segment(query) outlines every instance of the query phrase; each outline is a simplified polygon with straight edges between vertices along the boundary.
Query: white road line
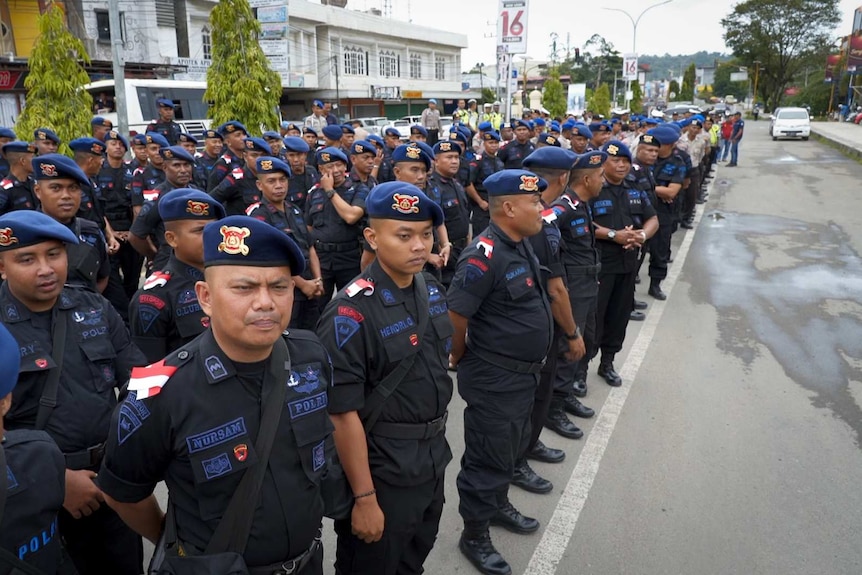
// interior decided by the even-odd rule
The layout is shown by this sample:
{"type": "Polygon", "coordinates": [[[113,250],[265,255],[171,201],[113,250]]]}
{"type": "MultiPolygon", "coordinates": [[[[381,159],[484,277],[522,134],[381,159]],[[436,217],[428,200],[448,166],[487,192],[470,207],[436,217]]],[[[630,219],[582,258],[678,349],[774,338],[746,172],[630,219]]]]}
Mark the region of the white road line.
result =
{"type": "MultiPolygon", "coordinates": [[[[577,463],[551,518],[531,558],[524,575],[554,575],[570,541],[598,471],[600,463],[628,396],[670,298],[664,302],[653,300],[646,318],[620,372],[624,383],[619,389],[611,390],[585,443],[577,463]]],[[[663,286],[669,297],[672,292],[685,261],[707,204],[702,204],[696,216],[694,229],[686,233],[663,286]]],[[[713,183],[717,180],[717,171],[713,183]]]]}

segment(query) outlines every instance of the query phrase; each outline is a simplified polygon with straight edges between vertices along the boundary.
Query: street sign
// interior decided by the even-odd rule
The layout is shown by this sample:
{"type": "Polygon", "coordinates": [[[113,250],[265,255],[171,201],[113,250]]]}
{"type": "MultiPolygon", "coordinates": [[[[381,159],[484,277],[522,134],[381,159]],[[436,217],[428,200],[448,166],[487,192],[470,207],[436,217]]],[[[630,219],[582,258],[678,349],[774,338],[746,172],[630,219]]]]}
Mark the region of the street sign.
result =
{"type": "Polygon", "coordinates": [[[527,50],[527,28],[528,0],[500,0],[499,3],[497,36],[498,46],[503,48],[508,54],[524,54],[527,50]]]}
{"type": "Polygon", "coordinates": [[[638,58],[637,54],[624,54],[624,79],[629,80],[638,80],[638,58]]]}

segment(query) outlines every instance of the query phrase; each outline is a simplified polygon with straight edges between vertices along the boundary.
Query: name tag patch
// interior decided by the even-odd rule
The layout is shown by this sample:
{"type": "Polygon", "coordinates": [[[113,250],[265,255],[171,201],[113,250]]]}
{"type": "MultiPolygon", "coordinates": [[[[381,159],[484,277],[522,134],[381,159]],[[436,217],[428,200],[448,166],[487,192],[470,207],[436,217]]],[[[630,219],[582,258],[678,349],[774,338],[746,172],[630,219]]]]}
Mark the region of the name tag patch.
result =
{"type": "Polygon", "coordinates": [[[201,462],[205,475],[208,480],[224,475],[232,470],[232,465],[228,456],[227,453],[222,453],[212,458],[203,460],[201,462]]]}
{"type": "Polygon", "coordinates": [[[328,397],[325,391],[307,398],[292,401],[288,403],[289,410],[291,419],[297,419],[305,416],[309,414],[326,408],[328,404],[328,397]]]}
{"type": "Polygon", "coordinates": [[[236,437],[247,434],[247,429],[243,416],[217,427],[186,438],[187,447],[190,454],[198,452],[217,445],[225,443],[236,437]]]}

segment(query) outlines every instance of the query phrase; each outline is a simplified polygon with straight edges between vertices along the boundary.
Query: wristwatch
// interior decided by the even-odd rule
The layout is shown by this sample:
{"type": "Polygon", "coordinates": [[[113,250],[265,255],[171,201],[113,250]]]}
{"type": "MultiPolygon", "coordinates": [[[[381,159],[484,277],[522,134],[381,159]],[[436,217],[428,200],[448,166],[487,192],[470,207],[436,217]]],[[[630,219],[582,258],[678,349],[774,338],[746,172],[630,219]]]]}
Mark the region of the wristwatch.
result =
{"type": "Polygon", "coordinates": [[[565,336],[567,340],[572,341],[579,339],[582,335],[580,330],[579,327],[577,327],[572,335],[566,334],[565,336]]]}
{"type": "Polygon", "coordinates": [[[616,235],[616,231],[612,229],[607,232],[607,238],[610,240],[614,240],[616,235]]]}
{"type": "Polygon", "coordinates": [[[328,198],[332,198],[335,193],[335,190],[324,190],[328,198]]]}

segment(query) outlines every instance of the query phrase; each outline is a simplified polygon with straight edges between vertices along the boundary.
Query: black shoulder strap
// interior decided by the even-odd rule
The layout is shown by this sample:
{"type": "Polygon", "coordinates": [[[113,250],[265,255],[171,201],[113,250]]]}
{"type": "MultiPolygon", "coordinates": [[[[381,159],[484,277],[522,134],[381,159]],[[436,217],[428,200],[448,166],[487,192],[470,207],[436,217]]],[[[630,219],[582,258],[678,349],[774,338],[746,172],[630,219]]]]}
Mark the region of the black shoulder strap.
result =
{"type": "Polygon", "coordinates": [[[265,407],[262,415],[260,428],[255,444],[255,449],[259,459],[257,464],[245,473],[232,498],[215,532],[206,549],[207,554],[232,551],[240,554],[244,552],[251,529],[255,512],[258,505],[260,492],[267,468],[276,433],[284,408],[287,379],[291,369],[291,363],[286,343],[281,336],[275,343],[270,360],[269,369],[265,377],[262,393],[262,401],[265,407]]]}
{"type": "MultiPolygon", "coordinates": [[[[412,367],[421,350],[421,344],[412,355],[405,359],[376,386],[373,391],[366,399],[365,404],[358,414],[364,425],[366,434],[370,432],[382,412],[384,404],[395,390],[412,367]]],[[[424,338],[429,319],[429,307],[427,287],[423,273],[414,274],[414,297],[417,307],[418,334],[420,338],[424,338]]]]}
{"type": "Polygon", "coordinates": [[[7,495],[8,485],[7,466],[5,454],[5,449],[0,442],[0,524],[2,524],[4,514],[7,495]]]}
{"type": "Polygon", "coordinates": [[[52,350],[51,354],[57,366],[49,372],[39,403],[35,429],[43,430],[47,424],[57,403],[59,380],[62,372],[67,330],[67,310],[57,308],[54,315],[52,339],[52,350]]]}
{"type": "MultiPolygon", "coordinates": [[[[14,572],[21,572],[27,575],[44,575],[44,573],[32,566],[25,563],[12,553],[0,547],[0,565],[6,565],[12,567],[14,572]]],[[[5,448],[0,444],[0,524],[2,524],[4,515],[7,496],[8,483],[7,470],[7,464],[5,454],[5,448]]]]}

